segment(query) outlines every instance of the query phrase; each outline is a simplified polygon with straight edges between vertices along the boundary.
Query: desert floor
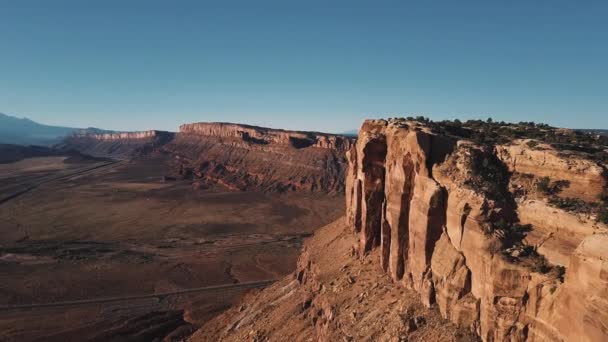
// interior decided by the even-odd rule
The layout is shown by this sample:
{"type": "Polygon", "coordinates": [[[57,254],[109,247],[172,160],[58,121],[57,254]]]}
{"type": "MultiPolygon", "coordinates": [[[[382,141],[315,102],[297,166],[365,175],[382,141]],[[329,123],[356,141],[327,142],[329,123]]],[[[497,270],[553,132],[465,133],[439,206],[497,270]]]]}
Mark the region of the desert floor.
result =
{"type": "Polygon", "coordinates": [[[340,217],[344,211],[343,197],[323,194],[271,194],[229,191],[221,188],[194,189],[191,180],[161,181],[162,176],[170,173],[168,157],[159,155],[130,161],[67,161],[62,157],[32,158],[9,164],[0,164],[0,340],[17,341],[42,340],[149,340],[173,331],[175,335],[186,334],[237,300],[244,292],[293,271],[303,239],[316,229],[340,217]]]}

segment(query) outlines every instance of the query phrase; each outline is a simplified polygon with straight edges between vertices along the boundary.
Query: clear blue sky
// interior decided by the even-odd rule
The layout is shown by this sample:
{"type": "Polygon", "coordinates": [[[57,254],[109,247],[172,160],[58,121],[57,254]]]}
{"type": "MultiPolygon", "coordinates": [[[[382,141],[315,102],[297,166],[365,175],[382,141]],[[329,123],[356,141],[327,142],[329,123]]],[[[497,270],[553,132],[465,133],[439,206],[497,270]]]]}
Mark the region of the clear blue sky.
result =
{"type": "Polygon", "coordinates": [[[0,112],[28,117],[42,123],[82,127],[91,126],[118,130],[175,129],[180,123],[199,121],[228,121],[287,128],[338,132],[358,127],[363,118],[423,114],[434,119],[491,117],[507,121],[533,120],[568,127],[608,128],[608,1],[315,1],[168,1],[0,0],[0,112]]]}

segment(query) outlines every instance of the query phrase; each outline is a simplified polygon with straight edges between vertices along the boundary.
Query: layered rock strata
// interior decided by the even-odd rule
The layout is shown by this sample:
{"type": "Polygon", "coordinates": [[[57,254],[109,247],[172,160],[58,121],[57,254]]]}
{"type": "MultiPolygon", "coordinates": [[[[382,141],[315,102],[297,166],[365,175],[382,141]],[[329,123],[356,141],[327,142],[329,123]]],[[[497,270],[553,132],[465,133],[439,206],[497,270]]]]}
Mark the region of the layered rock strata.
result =
{"type": "Polygon", "coordinates": [[[232,138],[239,142],[248,143],[252,145],[270,145],[272,144],[289,146],[297,149],[308,147],[314,147],[330,149],[341,152],[345,152],[352,147],[354,140],[343,136],[314,132],[291,131],[238,124],[226,123],[193,123],[191,124],[185,124],[180,126],[180,133],[184,135],[205,136],[219,138],[232,138]]]}
{"type": "Polygon", "coordinates": [[[342,192],[344,188],[344,172],[346,168],[345,151],[353,146],[354,140],[342,136],[319,133],[287,131],[244,125],[221,123],[195,123],[180,126],[180,131],[172,142],[163,149],[176,155],[182,172],[190,172],[196,177],[204,179],[210,182],[222,184],[238,190],[288,191],[302,191],[342,192]]]}
{"type": "Polygon", "coordinates": [[[236,190],[289,191],[306,191],[340,193],[344,190],[344,173],[347,166],[344,153],[354,145],[354,139],[338,135],[310,132],[289,131],[229,123],[195,123],[182,125],[178,133],[155,131],[102,134],[75,135],[66,139],[58,147],[65,150],[76,150],[89,155],[125,159],[143,156],[155,152],[171,155],[173,159],[172,164],[176,174],[170,177],[197,180],[209,186],[216,184],[236,190]]]}
{"type": "Polygon", "coordinates": [[[570,155],[559,152],[547,145],[531,148],[524,141],[520,140],[508,145],[498,146],[497,153],[499,157],[511,171],[526,174],[532,174],[538,177],[548,177],[553,180],[567,181],[569,186],[563,189],[561,196],[577,198],[592,202],[597,201],[606,185],[605,169],[595,162],[572,154],[570,155]]]}
{"type": "Polygon", "coordinates": [[[556,154],[529,152],[519,145],[488,149],[457,138],[442,136],[413,121],[369,120],[361,128],[357,145],[346,154],[350,165],[346,175],[347,222],[359,237],[358,249],[360,255],[379,249],[381,267],[397,282],[418,292],[427,307],[437,303],[443,317],[478,334],[485,341],[600,341],[608,339],[608,251],[605,247],[608,239],[605,226],[594,221],[580,222],[575,214],[561,211],[554,217],[545,203],[541,209],[534,207],[534,202],[517,202],[509,191],[509,177],[512,172],[525,172],[540,177],[549,175],[571,181],[571,192],[587,200],[598,194],[605,185],[602,167],[586,161],[563,160],[556,154]],[[536,244],[527,243],[524,227],[536,234],[536,244]],[[547,260],[566,268],[552,266],[547,260]]]}
{"type": "Polygon", "coordinates": [[[174,138],[174,133],[164,131],[149,130],[149,131],[96,134],[77,134],[65,139],[55,147],[65,150],[75,150],[85,154],[97,157],[107,157],[125,159],[159,150],[163,146],[174,138]]]}

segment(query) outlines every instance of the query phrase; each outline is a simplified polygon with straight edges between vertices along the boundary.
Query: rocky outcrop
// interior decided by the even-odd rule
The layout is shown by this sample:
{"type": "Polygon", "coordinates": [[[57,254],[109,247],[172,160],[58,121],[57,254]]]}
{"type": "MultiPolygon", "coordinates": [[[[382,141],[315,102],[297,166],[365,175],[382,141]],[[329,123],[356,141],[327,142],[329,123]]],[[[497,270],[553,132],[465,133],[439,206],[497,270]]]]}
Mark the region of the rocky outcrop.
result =
{"type": "Polygon", "coordinates": [[[340,192],[344,191],[344,176],[347,165],[344,152],[353,145],[355,140],[341,136],[319,133],[287,131],[244,125],[224,123],[197,123],[183,125],[173,141],[162,149],[173,154],[177,157],[180,173],[190,173],[211,183],[219,183],[238,190],[340,192]]]}
{"type": "Polygon", "coordinates": [[[531,149],[524,140],[517,140],[510,144],[497,146],[497,154],[512,172],[535,175],[537,177],[548,177],[553,180],[568,181],[568,186],[563,189],[561,195],[565,197],[579,198],[586,201],[593,202],[597,201],[602,191],[606,186],[605,170],[602,166],[595,162],[573,154],[564,155],[547,144],[543,144],[531,149]]]}
{"type": "Polygon", "coordinates": [[[128,132],[109,133],[97,134],[74,134],[75,137],[83,138],[87,138],[104,141],[121,140],[128,140],[149,139],[165,135],[169,132],[158,131],[154,130],[148,130],[150,131],[128,132]]]}
{"type": "Polygon", "coordinates": [[[353,146],[355,140],[343,136],[312,132],[289,131],[229,123],[194,123],[181,125],[178,133],[155,131],[75,135],[66,139],[58,147],[64,150],[75,150],[95,156],[125,159],[146,156],[152,153],[161,153],[172,157],[171,164],[175,174],[169,177],[179,179],[193,180],[205,187],[217,185],[235,190],[288,191],[305,191],[339,193],[344,190],[344,176],[347,165],[344,153],[353,146]]]}
{"type": "Polygon", "coordinates": [[[578,193],[584,184],[605,186],[605,180],[597,178],[599,165],[584,159],[547,161],[562,156],[556,154],[537,161],[535,155],[524,162],[514,161],[513,156],[529,155],[528,151],[514,150],[504,146],[481,146],[461,137],[443,135],[419,122],[402,120],[370,120],[363,123],[356,145],[346,153],[346,218],[318,231],[306,244],[293,277],[286,278],[257,294],[248,296],[240,305],[215,318],[194,335],[194,341],[288,340],[351,341],[383,340],[450,341],[478,340],[489,341],[604,341],[608,339],[608,229],[590,214],[582,214],[552,207],[546,199],[515,195],[514,174],[521,173],[537,179],[548,175],[571,182],[572,187],[567,195],[590,199],[578,193]],[[441,315],[436,325],[429,324],[433,315],[441,315]]]}
{"type": "Polygon", "coordinates": [[[180,133],[184,135],[206,136],[209,137],[234,139],[235,141],[253,145],[269,145],[273,144],[289,146],[297,149],[311,147],[325,148],[341,152],[345,152],[350,149],[353,144],[354,140],[343,136],[327,134],[315,132],[305,132],[274,129],[247,125],[217,122],[219,123],[199,123],[185,124],[180,126],[180,133]]]}
{"type": "Polygon", "coordinates": [[[351,249],[357,239],[346,225],[346,221],[342,218],[316,231],[313,237],[307,240],[293,276],[285,277],[262,291],[248,294],[239,304],[210,320],[191,337],[189,341],[389,341],[447,341],[472,342],[477,340],[475,335],[464,328],[458,328],[445,322],[437,311],[426,309],[411,291],[405,291],[388,277],[380,275],[377,271],[378,250],[372,251],[370,258],[352,258],[351,249]]]}
{"type": "Polygon", "coordinates": [[[558,289],[559,293],[555,293],[554,300],[552,307],[539,312],[543,322],[547,322],[536,336],[541,340],[546,337],[545,329],[567,341],[605,341],[608,335],[608,261],[606,247],[608,243],[608,234],[602,233],[589,236],[579,245],[572,256],[568,271],[566,274],[564,284],[558,289]]]}
{"type": "Polygon", "coordinates": [[[157,151],[174,138],[174,133],[162,131],[149,130],[149,131],[96,134],[76,134],[63,140],[56,148],[64,150],[75,150],[92,156],[101,157],[106,157],[122,159],[126,159],[157,151]]]}
{"type": "Polygon", "coordinates": [[[601,167],[585,160],[564,160],[556,153],[529,151],[521,145],[505,146],[489,149],[465,141],[436,134],[418,122],[399,120],[369,120],[362,125],[357,145],[346,154],[350,164],[346,177],[347,221],[359,237],[358,250],[361,255],[379,249],[381,267],[397,282],[416,291],[427,306],[437,303],[442,316],[459,325],[473,330],[485,341],[507,341],[542,340],[559,341],[576,340],[599,341],[608,339],[608,318],[605,313],[608,298],[605,269],[608,252],[599,247],[606,243],[605,226],[589,221],[574,221],[576,215],[564,212],[557,215],[534,207],[534,203],[517,201],[509,191],[509,177],[512,172],[530,173],[538,177],[549,176],[570,181],[570,192],[588,200],[597,195],[605,184],[601,167]],[[562,268],[553,266],[547,260],[566,267],[564,278],[562,268]],[[530,235],[534,242],[526,241],[526,235],[530,235]]]}

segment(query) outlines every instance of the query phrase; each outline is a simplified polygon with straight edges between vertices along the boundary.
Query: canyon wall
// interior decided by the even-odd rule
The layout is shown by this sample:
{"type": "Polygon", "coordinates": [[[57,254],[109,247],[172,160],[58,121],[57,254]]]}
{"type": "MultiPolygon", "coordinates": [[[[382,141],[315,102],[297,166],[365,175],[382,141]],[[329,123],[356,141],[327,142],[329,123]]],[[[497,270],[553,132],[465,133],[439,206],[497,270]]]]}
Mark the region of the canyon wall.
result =
{"type": "Polygon", "coordinates": [[[93,156],[98,157],[108,157],[122,159],[126,159],[155,151],[174,138],[174,133],[162,131],[150,130],[148,131],[95,134],[76,134],[66,138],[59,144],[54,147],[64,150],[73,150],[93,156]]]}
{"type": "Polygon", "coordinates": [[[165,132],[153,130],[147,130],[149,131],[127,132],[110,133],[94,134],[76,134],[75,137],[86,138],[98,140],[108,141],[113,140],[126,140],[147,139],[151,139],[169,132],[165,132]]]}
{"type": "Polygon", "coordinates": [[[361,128],[356,146],[347,153],[349,163],[346,178],[347,223],[359,237],[358,254],[362,255],[379,249],[381,267],[397,282],[418,292],[425,306],[437,304],[443,317],[475,332],[485,341],[608,341],[608,227],[590,218],[582,219],[579,215],[550,207],[546,202],[513,196],[510,177],[515,172],[568,180],[571,186],[566,194],[588,200],[595,198],[605,187],[604,168],[592,162],[562,158],[557,152],[531,151],[522,145],[509,145],[487,148],[453,137],[439,135],[417,122],[400,120],[368,120],[361,128]]]}
{"type": "Polygon", "coordinates": [[[593,202],[597,200],[602,191],[606,185],[606,179],[603,175],[605,169],[591,160],[587,160],[576,155],[556,151],[547,145],[543,145],[533,148],[528,147],[525,141],[521,140],[507,145],[501,145],[497,147],[497,152],[500,159],[506,164],[510,171],[515,172],[535,175],[541,177],[549,177],[550,179],[567,181],[570,185],[564,189],[561,195],[567,197],[574,197],[593,202]]]}
{"type": "Polygon", "coordinates": [[[346,168],[345,151],[353,145],[354,140],[343,136],[319,133],[287,131],[244,125],[224,123],[195,123],[180,126],[180,131],[172,142],[163,148],[176,156],[181,169],[185,172],[192,172],[195,176],[208,182],[221,184],[237,190],[290,191],[303,191],[342,192],[344,188],[344,172],[346,168]]]}
{"type": "Polygon", "coordinates": [[[352,147],[354,140],[343,136],[314,132],[308,132],[292,131],[229,123],[194,123],[190,124],[185,124],[180,126],[180,133],[184,135],[203,136],[221,138],[230,138],[247,143],[261,145],[267,145],[271,144],[291,146],[295,148],[314,147],[325,148],[345,152],[352,147]]]}
{"type": "Polygon", "coordinates": [[[178,133],[155,131],[77,135],[67,138],[58,147],[65,150],[75,150],[95,156],[128,159],[158,153],[172,157],[170,162],[175,172],[174,178],[195,180],[203,187],[218,185],[237,190],[286,191],[313,191],[333,193],[341,193],[344,189],[344,173],[347,166],[344,153],[353,146],[355,139],[342,136],[322,133],[289,131],[229,123],[194,123],[181,125],[178,133]]]}

